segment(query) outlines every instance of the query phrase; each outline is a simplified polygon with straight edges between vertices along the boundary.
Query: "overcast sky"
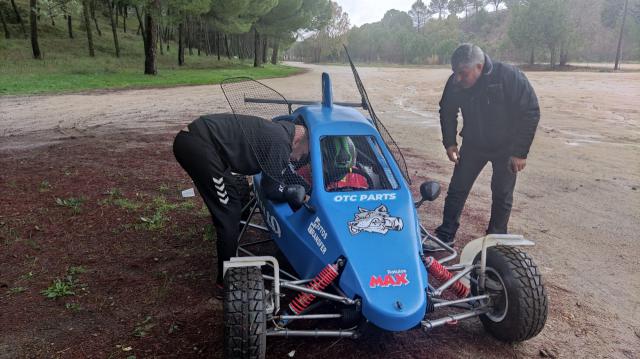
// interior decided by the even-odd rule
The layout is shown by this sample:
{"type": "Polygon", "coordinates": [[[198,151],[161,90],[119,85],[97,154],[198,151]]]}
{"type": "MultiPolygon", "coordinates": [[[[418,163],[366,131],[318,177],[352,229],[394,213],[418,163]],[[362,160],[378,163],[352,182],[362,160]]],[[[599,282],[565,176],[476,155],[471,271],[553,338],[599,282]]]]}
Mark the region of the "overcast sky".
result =
{"type": "MultiPolygon", "coordinates": [[[[342,8],[345,11],[349,14],[350,24],[360,26],[366,23],[376,22],[380,20],[388,10],[393,9],[408,12],[415,0],[396,0],[392,1],[388,0],[335,0],[342,8]]],[[[426,4],[430,1],[424,1],[426,4]]]]}

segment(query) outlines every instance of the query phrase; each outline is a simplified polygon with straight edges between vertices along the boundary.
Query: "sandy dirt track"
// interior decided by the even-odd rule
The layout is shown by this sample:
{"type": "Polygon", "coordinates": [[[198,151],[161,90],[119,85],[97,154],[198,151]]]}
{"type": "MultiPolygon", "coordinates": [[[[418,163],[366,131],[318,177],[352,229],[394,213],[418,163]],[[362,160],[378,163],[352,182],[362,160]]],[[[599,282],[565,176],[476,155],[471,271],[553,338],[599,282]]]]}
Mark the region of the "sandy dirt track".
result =
{"type": "MultiPolygon", "coordinates": [[[[550,312],[546,327],[539,336],[525,343],[501,347],[499,356],[527,357],[538,356],[541,351],[560,357],[591,357],[636,358],[640,356],[640,203],[640,73],[567,73],[533,72],[527,74],[539,96],[542,118],[525,171],[519,176],[510,230],[535,240],[537,246],[526,249],[541,268],[550,300],[550,312]]],[[[229,111],[218,85],[177,88],[97,92],[52,96],[0,97],[0,156],[11,156],[31,148],[78,137],[107,135],[124,130],[152,134],[176,131],[199,114],[229,111]]],[[[407,155],[410,172],[418,177],[430,177],[447,185],[453,169],[446,159],[440,138],[437,104],[449,71],[442,69],[363,68],[360,73],[376,111],[407,155]]],[[[357,101],[358,97],[349,68],[338,66],[327,67],[297,64],[310,69],[307,73],[293,77],[263,81],[292,99],[318,99],[320,95],[320,73],[325,70],[333,76],[335,100],[357,101]]],[[[486,168],[479,179],[468,202],[462,225],[465,234],[480,236],[488,219],[491,195],[489,186],[490,169],[486,168]]],[[[452,357],[493,356],[480,337],[468,345],[456,348],[455,340],[448,341],[452,357]]],[[[444,196],[421,210],[428,227],[433,229],[440,219],[444,196]]],[[[463,328],[478,336],[485,335],[478,323],[463,328]]]]}

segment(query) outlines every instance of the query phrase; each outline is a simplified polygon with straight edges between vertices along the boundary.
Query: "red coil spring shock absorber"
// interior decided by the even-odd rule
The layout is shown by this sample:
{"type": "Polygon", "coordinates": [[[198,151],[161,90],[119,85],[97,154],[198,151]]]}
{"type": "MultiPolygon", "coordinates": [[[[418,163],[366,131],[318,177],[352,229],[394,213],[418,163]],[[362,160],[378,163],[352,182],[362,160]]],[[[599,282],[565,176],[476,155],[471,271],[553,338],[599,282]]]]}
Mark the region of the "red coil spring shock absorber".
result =
{"type": "MultiPolygon", "coordinates": [[[[453,275],[433,257],[426,257],[425,260],[425,264],[429,273],[435,278],[439,281],[444,283],[453,277],[453,275]]],[[[464,285],[460,281],[456,281],[452,286],[448,288],[455,293],[458,297],[463,298],[468,297],[470,289],[464,285]]]]}
{"type": "MultiPolygon", "coordinates": [[[[335,264],[328,264],[307,286],[307,288],[321,291],[327,287],[338,275],[338,266],[335,264]]],[[[301,292],[292,301],[289,305],[290,310],[298,316],[302,311],[308,307],[315,298],[315,295],[308,293],[301,292]]]]}

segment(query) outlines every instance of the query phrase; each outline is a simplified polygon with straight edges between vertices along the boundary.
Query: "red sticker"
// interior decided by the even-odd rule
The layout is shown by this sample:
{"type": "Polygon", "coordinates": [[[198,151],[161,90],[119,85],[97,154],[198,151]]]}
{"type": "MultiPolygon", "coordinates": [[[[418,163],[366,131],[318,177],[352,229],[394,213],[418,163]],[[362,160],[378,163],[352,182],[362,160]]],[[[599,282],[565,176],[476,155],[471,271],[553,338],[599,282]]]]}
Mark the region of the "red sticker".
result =
{"type": "Polygon", "coordinates": [[[407,273],[390,274],[387,274],[383,276],[378,276],[372,275],[370,281],[370,287],[373,288],[381,287],[398,286],[404,286],[409,284],[409,280],[407,278],[407,273]]]}

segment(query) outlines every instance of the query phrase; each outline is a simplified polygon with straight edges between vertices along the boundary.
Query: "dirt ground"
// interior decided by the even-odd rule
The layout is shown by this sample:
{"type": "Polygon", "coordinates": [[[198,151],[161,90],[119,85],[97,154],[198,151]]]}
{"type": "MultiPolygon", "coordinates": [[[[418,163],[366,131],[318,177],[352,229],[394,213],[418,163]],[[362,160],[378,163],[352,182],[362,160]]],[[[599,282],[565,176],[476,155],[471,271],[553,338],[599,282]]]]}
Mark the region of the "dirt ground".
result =
{"type": "MultiPolygon", "coordinates": [[[[219,357],[221,352],[221,304],[212,297],[215,251],[206,227],[210,223],[199,199],[183,200],[177,194],[192,185],[173,158],[170,145],[174,134],[198,114],[229,111],[218,85],[179,88],[96,92],[55,96],[0,97],[0,328],[0,358],[39,357],[219,357]],[[41,293],[57,278],[73,286],[74,295],[48,300],[41,293]]],[[[513,346],[498,342],[485,333],[477,319],[427,332],[415,331],[385,336],[383,344],[345,340],[269,340],[268,357],[281,358],[295,350],[294,357],[449,358],[559,357],[640,358],[640,247],[637,241],[640,221],[640,73],[534,72],[527,74],[539,96],[543,116],[524,172],[519,176],[510,230],[537,242],[527,249],[542,270],[551,305],[546,327],[537,338],[513,346]]],[[[359,71],[377,112],[405,152],[415,188],[424,178],[438,179],[446,190],[453,168],[441,148],[437,104],[449,71],[442,69],[363,68],[359,71]]],[[[264,81],[291,99],[319,99],[321,71],[332,74],[335,100],[358,101],[349,68],[300,65],[311,71],[298,76],[264,81]]],[[[485,169],[475,186],[463,215],[459,244],[483,234],[490,206],[490,168],[485,169]]],[[[426,227],[434,229],[441,217],[444,196],[420,209],[426,227]]]]}

